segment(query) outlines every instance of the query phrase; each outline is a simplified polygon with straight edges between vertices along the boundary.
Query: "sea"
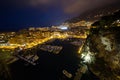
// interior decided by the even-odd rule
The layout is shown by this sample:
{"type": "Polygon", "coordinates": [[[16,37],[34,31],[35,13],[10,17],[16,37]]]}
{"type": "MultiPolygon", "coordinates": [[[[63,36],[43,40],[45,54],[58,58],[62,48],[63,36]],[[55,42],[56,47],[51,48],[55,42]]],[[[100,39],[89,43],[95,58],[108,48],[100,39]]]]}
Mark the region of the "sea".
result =
{"type": "MultiPolygon", "coordinates": [[[[79,67],[80,63],[80,58],[78,56],[77,52],[79,47],[75,46],[71,44],[67,41],[56,39],[56,40],[50,43],[45,43],[47,44],[57,46],[62,46],[63,48],[60,52],[59,54],[54,54],[46,51],[38,50],[37,53],[38,57],[39,55],[39,59],[36,61],[37,65],[35,65],[35,66],[28,63],[24,61],[19,59],[19,60],[15,62],[10,65],[10,69],[12,80],[73,80],[73,79],[76,74],[78,68],[79,70],[80,66],[79,67]],[[67,72],[71,73],[73,77],[72,78],[68,78],[61,72],[64,70],[68,71],[67,72]]],[[[87,73],[82,76],[81,80],[99,80],[92,72],[88,71],[87,73]]]]}

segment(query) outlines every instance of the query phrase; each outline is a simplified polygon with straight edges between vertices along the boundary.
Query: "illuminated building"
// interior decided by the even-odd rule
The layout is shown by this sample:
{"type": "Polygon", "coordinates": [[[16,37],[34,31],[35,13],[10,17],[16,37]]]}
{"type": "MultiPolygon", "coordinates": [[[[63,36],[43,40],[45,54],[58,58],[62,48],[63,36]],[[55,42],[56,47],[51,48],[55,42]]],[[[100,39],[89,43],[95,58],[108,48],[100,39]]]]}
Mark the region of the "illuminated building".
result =
{"type": "Polygon", "coordinates": [[[0,46],[9,46],[9,42],[7,41],[2,40],[1,42],[0,40],[0,46]]]}

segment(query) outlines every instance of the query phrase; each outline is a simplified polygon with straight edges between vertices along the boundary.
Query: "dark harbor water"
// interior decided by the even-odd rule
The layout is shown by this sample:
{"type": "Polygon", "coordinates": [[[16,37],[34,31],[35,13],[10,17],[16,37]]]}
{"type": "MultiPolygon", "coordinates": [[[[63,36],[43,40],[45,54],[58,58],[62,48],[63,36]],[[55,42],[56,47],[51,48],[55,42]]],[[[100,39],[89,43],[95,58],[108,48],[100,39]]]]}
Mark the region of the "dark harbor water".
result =
{"type": "MultiPolygon", "coordinates": [[[[64,80],[71,80],[74,78],[68,79],[64,76],[62,79],[60,78],[63,76],[62,71],[65,69],[66,70],[74,76],[77,71],[77,70],[79,67],[80,60],[77,56],[78,47],[73,46],[73,45],[66,41],[56,40],[53,42],[48,44],[52,45],[63,46],[63,49],[58,55],[44,51],[41,50],[37,51],[37,55],[39,56],[39,60],[36,62],[39,63],[35,66],[31,65],[32,64],[27,64],[25,61],[19,60],[10,65],[11,71],[12,79],[15,80],[63,80],[64,77],[64,80]]],[[[90,76],[93,74],[89,73],[88,75],[84,75],[82,79],[83,80],[98,80],[96,79],[94,77],[95,76],[90,76]],[[86,78],[87,76],[92,77],[94,78],[92,78],[90,79],[86,78]]]]}

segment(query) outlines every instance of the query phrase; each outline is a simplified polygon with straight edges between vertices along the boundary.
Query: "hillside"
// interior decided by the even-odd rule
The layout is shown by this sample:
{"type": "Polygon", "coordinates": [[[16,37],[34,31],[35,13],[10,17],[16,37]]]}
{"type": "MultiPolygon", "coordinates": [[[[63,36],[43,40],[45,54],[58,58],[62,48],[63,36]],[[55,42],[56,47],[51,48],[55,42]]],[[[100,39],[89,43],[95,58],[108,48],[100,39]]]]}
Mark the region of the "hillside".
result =
{"type": "Polygon", "coordinates": [[[120,80],[120,34],[119,36],[120,32],[120,11],[117,12],[111,15],[102,17],[100,20],[93,24],[94,26],[94,27],[90,29],[90,33],[88,37],[84,46],[81,54],[85,55],[89,55],[90,59],[87,63],[91,71],[101,79],[99,80],[120,80]]]}
{"type": "Polygon", "coordinates": [[[119,10],[120,8],[120,6],[113,5],[111,6],[106,7],[102,7],[99,9],[95,9],[84,13],[79,15],[79,16],[76,17],[66,21],[64,22],[73,23],[78,22],[82,20],[90,21],[94,21],[98,20],[103,16],[110,15],[115,12],[119,10]]]}

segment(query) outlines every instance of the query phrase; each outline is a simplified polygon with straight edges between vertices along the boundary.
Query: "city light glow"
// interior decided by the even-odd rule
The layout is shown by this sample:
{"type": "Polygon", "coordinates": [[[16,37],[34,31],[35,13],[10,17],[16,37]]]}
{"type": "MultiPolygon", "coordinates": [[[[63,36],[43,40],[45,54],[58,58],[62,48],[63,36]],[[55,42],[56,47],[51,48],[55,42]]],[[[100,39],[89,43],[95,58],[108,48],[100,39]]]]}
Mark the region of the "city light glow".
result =
{"type": "Polygon", "coordinates": [[[82,58],[84,63],[94,63],[95,59],[94,55],[92,55],[88,50],[88,53],[83,53],[81,54],[81,58],[82,58]]]}
{"type": "Polygon", "coordinates": [[[66,30],[69,28],[66,26],[60,26],[59,29],[66,30]]]}
{"type": "Polygon", "coordinates": [[[91,58],[90,54],[86,54],[88,55],[84,56],[84,62],[86,62],[90,63],[91,62],[91,58]]]}

